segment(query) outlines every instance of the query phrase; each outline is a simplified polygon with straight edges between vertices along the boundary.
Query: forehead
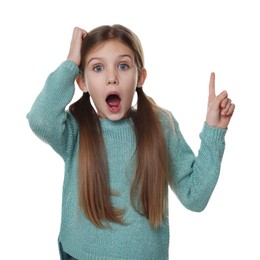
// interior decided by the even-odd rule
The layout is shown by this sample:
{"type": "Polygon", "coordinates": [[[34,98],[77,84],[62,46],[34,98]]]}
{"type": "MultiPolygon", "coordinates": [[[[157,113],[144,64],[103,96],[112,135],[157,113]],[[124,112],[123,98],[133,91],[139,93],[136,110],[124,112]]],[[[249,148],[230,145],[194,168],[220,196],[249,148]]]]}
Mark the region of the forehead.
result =
{"type": "Polygon", "coordinates": [[[86,57],[86,60],[92,59],[94,57],[98,57],[102,58],[108,56],[117,55],[115,56],[126,55],[133,57],[134,59],[134,55],[132,50],[124,43],[119,40],[115,39],[111,39],[97,44],[89,51],[86,57]]]}

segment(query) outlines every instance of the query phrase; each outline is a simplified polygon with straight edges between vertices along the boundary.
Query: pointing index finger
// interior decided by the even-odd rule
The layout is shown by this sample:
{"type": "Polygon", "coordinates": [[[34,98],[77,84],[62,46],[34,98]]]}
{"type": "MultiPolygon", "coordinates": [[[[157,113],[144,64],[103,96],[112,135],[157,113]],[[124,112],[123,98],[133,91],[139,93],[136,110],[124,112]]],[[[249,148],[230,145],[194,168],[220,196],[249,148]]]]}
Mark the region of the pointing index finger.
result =
{"type": "Polygon", "coordinates": [[[216,97],[215,90],[215,74],[213,71],[210,76],[209,89],[209,99],[214,98],[216,97]]]}

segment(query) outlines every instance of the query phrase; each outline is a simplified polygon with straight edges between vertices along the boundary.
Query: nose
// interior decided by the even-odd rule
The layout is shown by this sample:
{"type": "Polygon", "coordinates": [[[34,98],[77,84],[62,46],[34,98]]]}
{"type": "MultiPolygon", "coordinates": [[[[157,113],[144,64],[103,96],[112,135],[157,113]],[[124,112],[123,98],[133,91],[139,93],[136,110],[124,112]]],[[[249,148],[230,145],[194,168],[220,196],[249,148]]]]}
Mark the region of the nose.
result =
{"type": "Polygon", "coordinates": [[[110,85],[116,85],[117,83],[117,82],[116,78],[112,79],[108,79],[107,84],[110,85]]]}
{"type": "Polygon", "coordinates": [[[118,78],[117,80],[116,72],[114,71],[110,71],[110,72],[107,77],[107,85],[117,85],[118,83],[118,78]]]}

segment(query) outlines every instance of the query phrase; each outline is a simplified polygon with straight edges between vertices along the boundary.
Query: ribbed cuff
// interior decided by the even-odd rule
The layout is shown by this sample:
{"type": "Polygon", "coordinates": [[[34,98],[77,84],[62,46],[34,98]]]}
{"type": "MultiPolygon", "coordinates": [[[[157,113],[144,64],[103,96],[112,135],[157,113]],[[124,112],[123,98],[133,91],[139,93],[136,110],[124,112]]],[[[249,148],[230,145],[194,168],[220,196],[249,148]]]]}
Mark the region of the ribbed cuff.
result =
{"type": "Polygon", "coordinates": [[[204,140],[206,140],[212,142],[224,142],[225,137],[227,130],[228,129],[219,128],[210,126],[205,122],[203,126],[203,128],[200,134],[200,138],[204,140]]]}
{"type": "Polygon", "coordinates": [[[65,60],[67,61],[62,62],[60,66],[60,68],[67,69],[71,72],[67,75],[71,77],[71,79],[75,79],[75,78],[79,73],[79,69],[77,65],[73,62],[69,60],[65,60]]]}

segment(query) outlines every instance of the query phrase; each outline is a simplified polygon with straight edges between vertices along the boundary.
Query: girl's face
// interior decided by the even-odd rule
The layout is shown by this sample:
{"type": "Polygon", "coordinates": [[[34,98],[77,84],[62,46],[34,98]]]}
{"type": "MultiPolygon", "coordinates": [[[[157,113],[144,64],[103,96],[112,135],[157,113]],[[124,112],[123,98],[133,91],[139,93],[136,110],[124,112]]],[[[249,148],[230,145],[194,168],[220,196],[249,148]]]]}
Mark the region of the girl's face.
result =
{"type": "Polygon", "coordinates": [[[129,48],[118,40],[113,39],[99,44],[92,49],[86,57],[86,64],[84,74],[84,78],[82,81],[80,86],[83,91],[88,91],[93,100],[98,113],[99,117],[109,119],[113,121],[119,120],[126,116],[132,104],[134,94],[137,86],[142,86],[145,80],[146,74],[145,68],[139,73],[135,62],[133,53],[130,48],[129,48]]]}

